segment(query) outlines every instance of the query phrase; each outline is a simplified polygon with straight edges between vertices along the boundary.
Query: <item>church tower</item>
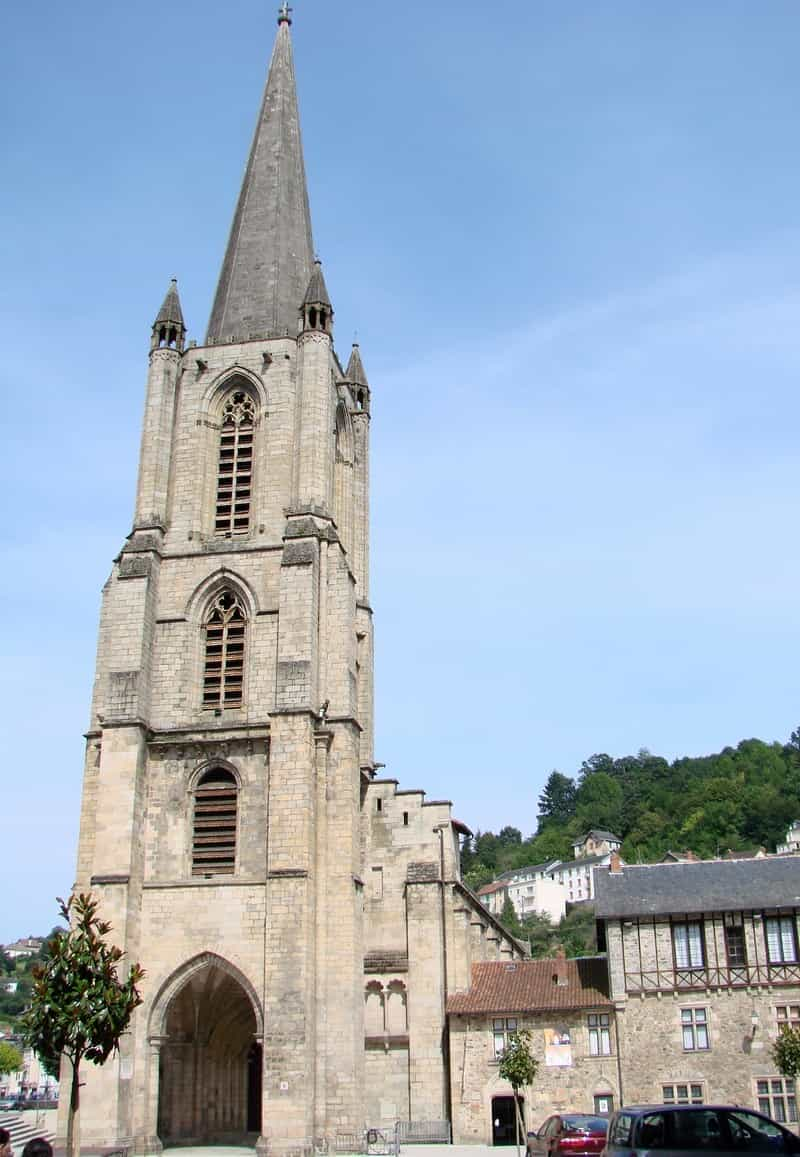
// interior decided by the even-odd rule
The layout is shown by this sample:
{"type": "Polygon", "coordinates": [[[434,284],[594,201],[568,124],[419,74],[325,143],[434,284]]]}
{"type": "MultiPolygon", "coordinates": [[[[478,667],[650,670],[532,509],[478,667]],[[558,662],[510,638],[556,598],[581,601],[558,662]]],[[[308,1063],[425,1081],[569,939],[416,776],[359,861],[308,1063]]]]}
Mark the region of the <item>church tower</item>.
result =
{"type": "Polygon", "coordinates": [[[134,523],[103,591],[96,673],[87,743],[76,889],[96,894],[118,945],[146,968],[143,999],[117,1058],[99,1070],[86,1065],[81,1137],[86,1145],[130,1144],[134,1153],[158,1153],[164,1144],[255,1143],[262,1153],[302,1152],[317,1140],[364,1125],[364,926],[362,806],[373,771],[372,624],[368,585],[368,468],[370,391],[358,346],[343,369],[334,348],[334,310],[319,261],[315,260],[296,97],[288,5],[283,6],[260,111],[204,343],[188,343],[177,287],[173,280],[152,328],[134,523]]]}

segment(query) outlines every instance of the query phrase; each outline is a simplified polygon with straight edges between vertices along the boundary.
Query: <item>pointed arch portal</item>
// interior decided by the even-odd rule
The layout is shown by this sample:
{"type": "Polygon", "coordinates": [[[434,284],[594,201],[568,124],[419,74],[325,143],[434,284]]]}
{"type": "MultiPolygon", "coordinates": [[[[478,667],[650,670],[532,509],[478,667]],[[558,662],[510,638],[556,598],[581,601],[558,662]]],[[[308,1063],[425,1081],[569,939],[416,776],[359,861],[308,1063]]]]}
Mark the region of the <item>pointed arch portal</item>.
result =
{"type": "Polygon", "coordinates": [[[164,1012],[159,1077],[158,1133],[163,1145],[251,1143],[261,1130],[262,1060],[258,1018],[251,999],[243,984],[221,962],[209,957],[190,972],[183,984],[172,994],[164,1012]]]}

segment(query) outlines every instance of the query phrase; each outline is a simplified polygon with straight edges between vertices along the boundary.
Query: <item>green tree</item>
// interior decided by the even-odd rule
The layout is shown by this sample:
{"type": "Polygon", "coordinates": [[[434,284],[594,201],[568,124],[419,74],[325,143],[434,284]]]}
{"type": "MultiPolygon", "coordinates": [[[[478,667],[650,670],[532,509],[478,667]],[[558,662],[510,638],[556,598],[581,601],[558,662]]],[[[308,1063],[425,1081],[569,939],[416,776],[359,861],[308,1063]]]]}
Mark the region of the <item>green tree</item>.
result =
{"type": "Polygon", "coordinates": [[[49,1071],[54,1071],[62,1054],[69,1060],[72,1072],[67,1132],[67,1157],[80,1157],[79,1110],[80,1066],[83,1059],[101,1066],[118,1048],[120,1038],[127,1028],[133,1011],[142,1002],[137,986],[144,974],[139,964],[130,965],[126,979],[118,978],[117,966],[123,955],[122,950],[104,941],[112,926],[98,917],[98,902],[83,893],[65,903],[59,900],[61,914],[70,924],[69,931],[57,935],[49,942],[44,962],[35,970],[31,1003],[21,1020],[26,1043],[34,1048],[49,1071]]]}
{"type": "Polygon", "coordinates": [[[590,905],[580,905],[575,907],[562,918],[558,927],[557,935],[567,957],[573,958],[578,956],[591,955],[597,951],[596,940],[596,927],[594,907],[590,905]]]}
{"type": "Polygon", "coordinates": [[[574,781],[555,769],[548,778],[538,800],[538,824],[540,833],[547,825],[554,823],[565,823],[574,816],[576,789],[574,781]]]}
{"type": "Polygon", "coordinates": [[[624,797],[623,788],[618,780],[602,770],[585,775],[576,793],[576,813],[578,818],[585,827],[605,828],[617,833],[622,824],[624,797]]]}
{"type": "Polygon", "coordinates": [[[0,1075],[20,1071],[23,1066],[23,1059],[22,1055],[18,1049],[10,1043],[6,1041],[0,1041],[0,1075]]]}
{"type": "Polygon", "coordinates": [[[524,938],[524,934],[520,922],[513,904],[507,892],[499,919],[505,930],[518,939],[524,938]]]}
{"type": "Polygon", "coordinates": [[[782,1025],[777,1039],[771,1046],[772,1059],[783,1076],[794,1079],[800,1075],[800,1029],[782,1025]]]}
{"type": "Polygon", "coordinates": [[[501,1058],[498,1069],[499,1076],[510,1084],[513,1090],[517,1124],[516,1133],[516,1147],[518,1156],[520,1149],[520,1137],[526,1135],[519,1107],[519,1090],[531,1086],[538,1070],[538,1063],[533,1057],[531,1051],[531,1033],[527,1030],[519,1030],[511,1035],[501,1058]]]}
{"type": "Polygon", "coordinates": [[[558,939],[558,931],[546,914],[534,912],[524,916],[521,922],[522,936],[529,941],[532,958],[538,958],[547,957],[554,952],[558,939]]]}

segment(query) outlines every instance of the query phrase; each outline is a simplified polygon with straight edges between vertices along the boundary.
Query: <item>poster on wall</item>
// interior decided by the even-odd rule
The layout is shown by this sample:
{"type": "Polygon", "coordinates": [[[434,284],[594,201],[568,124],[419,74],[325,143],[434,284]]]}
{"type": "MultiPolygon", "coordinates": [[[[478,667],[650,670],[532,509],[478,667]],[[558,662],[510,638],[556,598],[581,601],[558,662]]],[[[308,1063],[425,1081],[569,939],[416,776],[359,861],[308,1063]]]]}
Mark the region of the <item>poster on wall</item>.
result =
{"type": "Polygon", "coordinates": [[[570,1033],[565,1030],[547,1029],[543,1029],[544,1039],[545,1066],[561,1067],[572,1065],[571,1046],[571,1040],[570,1033]]]}

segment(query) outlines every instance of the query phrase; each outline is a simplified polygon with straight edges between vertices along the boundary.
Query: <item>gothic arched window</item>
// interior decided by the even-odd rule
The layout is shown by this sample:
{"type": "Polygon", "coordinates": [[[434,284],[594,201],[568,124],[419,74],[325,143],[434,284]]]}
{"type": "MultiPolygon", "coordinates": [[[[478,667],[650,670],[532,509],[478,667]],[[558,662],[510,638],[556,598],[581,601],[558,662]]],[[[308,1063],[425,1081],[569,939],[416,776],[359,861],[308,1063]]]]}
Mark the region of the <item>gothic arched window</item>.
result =
{"type": "Polygon", "coordinates": [[[245,391],[236,389],[229,394],[223,406],[220,440],[215,517],[215,533],[222,535],[244,534],[249,530],[251,503],[254,429],[255,425],[255,405],[250,395],[245,391]]]}
{"type": "Polygon", "coordinates": [[[223,768],[215,768],[205,772],[200,779],[194,792],[194,805],[192,851],[192,875],[232,874],[235,868],[237,813],[237,783],[232,773],[223,768]]]}
{"type": "Polygon", "coordinates": [[[216,596],[205,619],[205,646],[203,688],[203,707],[209,709],[241,706],[243,699],[243,684],[246,617],[241,600],[229,589],[224,589],[216,596]]]}

